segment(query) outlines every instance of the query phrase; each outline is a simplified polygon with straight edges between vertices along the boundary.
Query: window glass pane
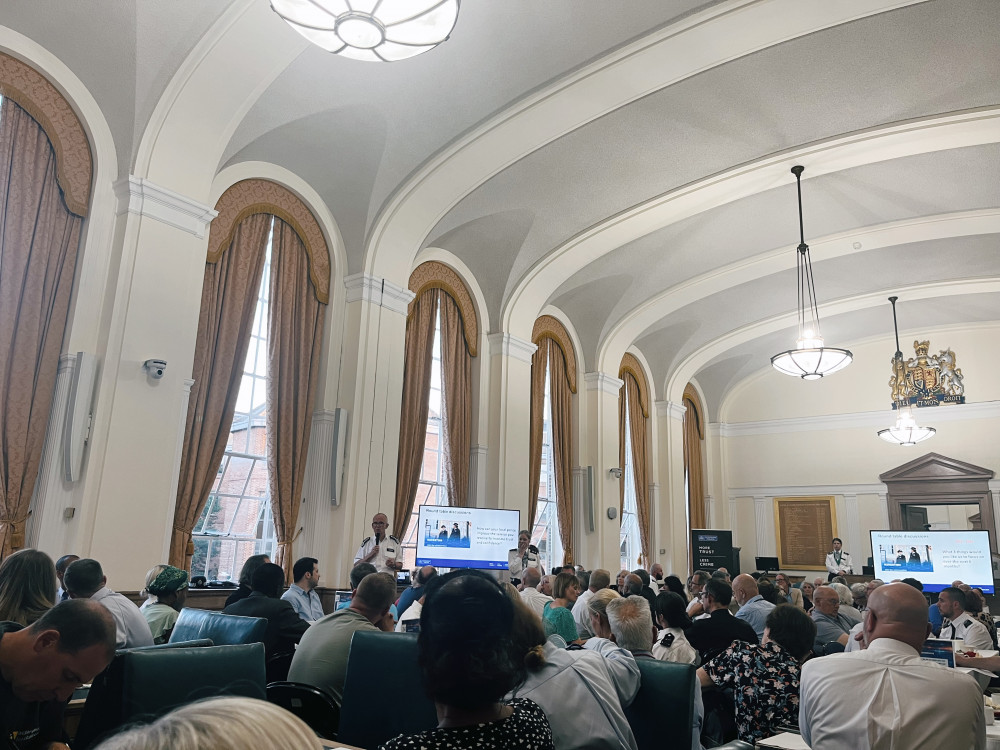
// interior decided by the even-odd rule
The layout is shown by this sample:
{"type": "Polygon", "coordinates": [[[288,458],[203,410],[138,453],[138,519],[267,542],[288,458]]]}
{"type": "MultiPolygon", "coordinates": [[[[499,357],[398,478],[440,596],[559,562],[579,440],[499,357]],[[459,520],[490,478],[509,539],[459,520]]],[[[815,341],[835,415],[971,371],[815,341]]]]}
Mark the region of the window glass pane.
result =
{"type": "Polygon", "coordinates": [[[624,430],[625,434],[624,499],[620,537],[621,555],[621,568],[631,570],[636,568],[640,565],[641,545],[639,535],[636,507],[635,480],[632,444],[630,430],[629,408],[626,408],[626,414],[624,430]]]}
{"type": "Polygon", "coordinates": [[[536,517],[531,532],[531,543],[539,549],[540,561],[545,572],[550,572],[553,567],[563,562],[563,549],[559,532],[555,488],[554,461],[551,418],[550,381],[547,368],[544,388],[543,425],[541,467],[537,499],[536,517]]]}

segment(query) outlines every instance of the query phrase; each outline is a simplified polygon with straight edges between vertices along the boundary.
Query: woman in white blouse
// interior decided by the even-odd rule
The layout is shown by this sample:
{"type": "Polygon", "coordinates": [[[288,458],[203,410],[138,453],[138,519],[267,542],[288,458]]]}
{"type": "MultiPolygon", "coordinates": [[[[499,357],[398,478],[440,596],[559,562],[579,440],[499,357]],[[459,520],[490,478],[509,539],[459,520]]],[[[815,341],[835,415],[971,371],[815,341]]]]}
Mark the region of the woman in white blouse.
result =
{"type": "Polygon", "coordinates": [[[654,657],[660,660],[698,665],[699,661],[698,653],[685,637],[685,630],[692,625],[686,613],[686,602],[675,592],[664,592],[657,596],[655,602],[655,617],[659,632],[651,650],[654,657]]]}

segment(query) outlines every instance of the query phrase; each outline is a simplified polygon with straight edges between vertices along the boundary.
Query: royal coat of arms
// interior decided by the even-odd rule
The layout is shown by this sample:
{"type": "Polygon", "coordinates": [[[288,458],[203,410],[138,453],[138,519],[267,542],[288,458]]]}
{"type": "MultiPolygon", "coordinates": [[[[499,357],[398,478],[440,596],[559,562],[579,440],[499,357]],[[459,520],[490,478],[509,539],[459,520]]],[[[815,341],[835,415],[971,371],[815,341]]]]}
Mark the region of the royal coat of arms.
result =
{"type": "Polygon", "coordinates": [[[894,356],[892,361],[893,373],[889,383],[891,389],[894,409],[901,405],[934,406],[944,403],[965,403],[963,377],[961,369],[957,367],[955,353],[950,349],[942,350],[936,355],[929,355],[929,341],[914,341],[915,357],[904,361],[902,356],[894,356]]]}

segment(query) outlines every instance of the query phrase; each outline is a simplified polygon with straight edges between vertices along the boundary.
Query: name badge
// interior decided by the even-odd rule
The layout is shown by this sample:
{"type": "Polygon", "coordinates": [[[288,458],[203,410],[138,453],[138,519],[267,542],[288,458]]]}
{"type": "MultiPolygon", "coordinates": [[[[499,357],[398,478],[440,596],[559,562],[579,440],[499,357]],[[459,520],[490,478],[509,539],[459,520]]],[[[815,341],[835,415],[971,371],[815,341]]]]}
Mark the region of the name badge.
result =
{"type": "Polygon", "coordinates": [[[392,546],[387,546],[384,548],[386,557],[394,557],[396,553],[396,548],[392,546]]]}

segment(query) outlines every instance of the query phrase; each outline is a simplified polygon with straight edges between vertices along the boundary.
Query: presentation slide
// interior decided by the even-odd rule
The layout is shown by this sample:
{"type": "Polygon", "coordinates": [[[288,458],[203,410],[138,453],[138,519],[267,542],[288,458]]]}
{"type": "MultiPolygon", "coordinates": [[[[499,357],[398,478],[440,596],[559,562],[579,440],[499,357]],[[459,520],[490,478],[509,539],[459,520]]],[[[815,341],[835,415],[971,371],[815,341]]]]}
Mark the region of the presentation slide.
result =
{"type": "Polygon", "coordinates": [[[872,531],[871,536],[875,577],[887,582],[896,579],[911,577],[921,581],[926,592],[939,592],[959,580],[988,594],[994,593],[991,557],[988,531],[949,530],[929,531],[872,531]]]}
{"type": "Polygon", "coordinates": [[[416,560],[417,566],[430,565],[438,567],[506,570],[508,566],[508,551],[517,546],[520,518],[520,511],[474,508],[457,508],[425,505],[420,507],[416,560]]]}

